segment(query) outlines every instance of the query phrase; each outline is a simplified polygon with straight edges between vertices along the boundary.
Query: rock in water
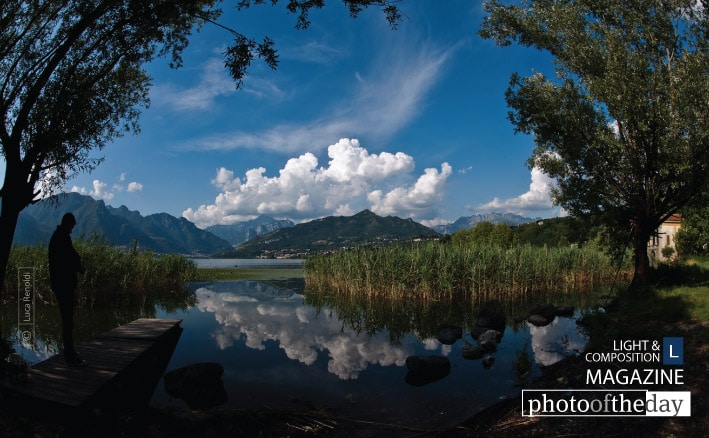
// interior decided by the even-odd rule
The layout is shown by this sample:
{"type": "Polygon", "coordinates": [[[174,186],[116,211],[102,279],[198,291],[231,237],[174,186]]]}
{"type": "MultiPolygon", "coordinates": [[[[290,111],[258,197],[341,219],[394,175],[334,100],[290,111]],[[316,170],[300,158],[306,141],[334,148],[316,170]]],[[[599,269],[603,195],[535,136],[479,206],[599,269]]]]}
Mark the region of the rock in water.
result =
{"type": "Polygon", "coordinates": [[[535,326],[539,327],[548,325],[551,321],[548,320],[548,319],[541,315],[536,314],[532,314],[527,319],[529,323],[535,326]]]}
{"type": "Polygon", "coordinates": [[[164,386],[166,391],[170,396],[182,399],[186,402],[191,409],[208,409],[219,405],[227,401],[227,394],[221,377],[224,371],[223,367],[217,363],[208,362],[194,364],[168,372],[164,377],[164,386]]]}
{"type": "Polygon", "coordinates": [[[443,356],[408,356],[406,359],[406,364],[409,371],[406,376],[405,382],[413,386],[424,386],[448,376],[451,367],[449,359],[443,356]]]}
{"type": "Polygon", "coordinates": [[[446,345],[450,345],[454,343],[459,339],[462,338],[462,328],[457,326],[449,325],[442,325],[438,327],[437,334],[437,338],[439,342],[446,345]]]}
{"type": "Polygon", "coordinates": [[[476,326],[478,327],[496,330],[500,332],[504,332],[506,325],[505,315],[504,310],[501,304],[498,300],[490,300],[485,303],[481,309],[476,322],[476,326]]]}

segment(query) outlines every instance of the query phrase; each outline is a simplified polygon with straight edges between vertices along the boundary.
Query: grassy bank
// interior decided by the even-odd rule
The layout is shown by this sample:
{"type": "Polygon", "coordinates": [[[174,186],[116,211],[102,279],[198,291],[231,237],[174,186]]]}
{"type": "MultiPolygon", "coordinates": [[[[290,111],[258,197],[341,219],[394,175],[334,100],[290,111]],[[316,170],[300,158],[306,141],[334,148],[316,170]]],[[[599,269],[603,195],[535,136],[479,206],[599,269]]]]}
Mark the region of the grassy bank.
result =
{"type": "Polygon", "coordinates": [[[630,385],[620,384],[590,385],[584,377],[588,368],[614,369],[624,368],[633,369],[657,368],[661,365],[640,362],[632,363],[593,364],[585,361],[583,356],[570,358],[545,368],[541,377],[533,383],[533,388],[554,389],[645,389],[657,391],[687,391],[691,393],[691,417],[607,417],[603,418],[585,417],[565,418],[539,417],[530,418],[521,416],[521,401],[519,397],[504,401],[487,409],[468,421],[448,431],[446,437],[550,436],[577,436],[581,437],[622,436],[667,437],[709,437],[709,375],[706,370],[709,358],[709,259],[704,258],[663,266],[653,272],[653,287],[641,297],[622,295],[607,307],[607,312],[587,315],[584,319],[585,329],[590,338],[586,351],[604,353],[613,351],[614,341],[632,339],[661,341],[663,337],[682,337],[684,346],[683,359],[683,384],[646,385],[642,384],[630,385]]]}
{"type": "Polygon", "coordinates": [[[307,287],[313,290],[365,295],[372,298],[416,298],[426,300],[452,299],[460,297],[480,299],[499,298],[521,298],[531,294],[552,291],[585,291],[626,278],[629,271],[624,269],[619,270],[604,253],[595,249],[565,247],[540,248],[527,245],[509,248],[486,245],[461,245],[433,242],[381,247],[364,247],[311,258],[306,261],[304,270],[307,287]]]}

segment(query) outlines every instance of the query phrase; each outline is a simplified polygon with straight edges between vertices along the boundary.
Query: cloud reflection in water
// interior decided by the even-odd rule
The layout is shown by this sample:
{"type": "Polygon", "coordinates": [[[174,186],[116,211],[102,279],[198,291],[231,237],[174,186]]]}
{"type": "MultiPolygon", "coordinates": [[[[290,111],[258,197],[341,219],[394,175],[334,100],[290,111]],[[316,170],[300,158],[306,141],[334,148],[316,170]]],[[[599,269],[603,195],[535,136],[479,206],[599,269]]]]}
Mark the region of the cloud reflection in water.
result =
{"type": "Polygon", "coordinates": [[[198,299],[197,310],[213,313],[219,327],[211,334],[220,349],[226,349],[245,338],[245,345],[251,349],[264,350],[266,341],[276,341],[289,358],[311,366],[316,360],[319,352],[326,351],[329,358],[327,370],[343,380],[354,379],[371,364],[404,366],[407,355],[414,354],[411,345],[391,345],[385,337],[362,335],[343,325],[336,315],[328,316],[331,310],[324,308],[319,312],[313,307],[303,304],[303,296],[296,294],[285,296],[276,289],[267,292],[262,299],[233,292],[215,292],[204,287],[196,290],[195,294],[198,299]]]}

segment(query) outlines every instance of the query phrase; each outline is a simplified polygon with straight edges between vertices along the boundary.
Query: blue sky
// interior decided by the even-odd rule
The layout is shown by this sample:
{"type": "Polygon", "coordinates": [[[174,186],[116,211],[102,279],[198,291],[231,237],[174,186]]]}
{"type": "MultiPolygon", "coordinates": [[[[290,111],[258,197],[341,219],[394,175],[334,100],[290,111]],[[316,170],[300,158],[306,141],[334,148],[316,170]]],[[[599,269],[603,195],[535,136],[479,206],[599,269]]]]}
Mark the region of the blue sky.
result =
{"type": "Polygon", "coordinates": [[[331,1],[323,10],[311,12],[312,27],[301,32],[294,28],[295,16],[288,14],[283,6],[262,5],[239,13],[228,3],[220,22],[258,39],[270,35],[280,53],[280,66],[275,72],[257,60],[238,91],[223,66],[222,52],[231,38],[224,30],[208,25],[192,37],[181,70],[171,70],[163,58],[146,67],[153,78],[150,108],[142,112],[140,135],[122,137],[95,155],[106,159],[92,174],[82,174],[68,181],[65,190],[82,192],[115,206],[122,205],[145,214],[163,212],[186,217],[201,227],[250,219],[260,214],[300,221],[331,215],[350,215],[367,208],[381,215],[394,215],[433,225],[484,212],[512,212],[531,217],[559,216],[548,197],[549,179],[524,165],[534,146],[531,136],[515,135],[503,96],[513,71],[526,76],[536,71],[553,74],[550,58],[542,52],[518,47],[500,48],[476,35],[484,14],[478,0],[406,0],[398,4],[405,16],[397,31],[390,29],[379,9],[366,10],[355,20],[350,19],[341,2],[331,1]]]}

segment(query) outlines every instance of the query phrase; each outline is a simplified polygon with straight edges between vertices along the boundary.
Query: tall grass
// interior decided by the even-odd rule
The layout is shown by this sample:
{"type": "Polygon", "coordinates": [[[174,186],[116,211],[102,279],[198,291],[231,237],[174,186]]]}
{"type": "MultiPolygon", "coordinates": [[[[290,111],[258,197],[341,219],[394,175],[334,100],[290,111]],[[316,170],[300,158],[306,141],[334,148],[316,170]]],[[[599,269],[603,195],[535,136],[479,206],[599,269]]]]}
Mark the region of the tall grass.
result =
{"type": "Polygon", "coordinates": [[[351,294],[363,294],[372,298],[417,298],[427,300],[447,300],[461,297],[479,299],[522,298],[528,295],[549,292],[591,290],[616,279],[617,270],[605,254],[595,249],[566,247],[540,248],[527,245],[505,248],[489,245],[460,245],[436,242],[415,242],[410,244],[377,247],[371,246],[310,258],[305,262],[304,273],[307,287],[312,290],[351,294]]]}
{"type": "MultiPolygon", "coordinates": [[[[114,247],[102,236],[75,239],[74,245],[81,258],[87,272],[79,275],[79,282],[76,293],[78,304],[91,306],[105,304],[118,304],[127,300],[144,299],[145,295],[161,292],[158,301],[169,301],[164,294],[172,292],[181,293],[187,280],[195,275],[196,267],[192,261],[181,255],[156,255],[149,251],[139,251],[136,245],[127,252],[114,247]]],[[[6,278],[4,287],[5,295],[14,296],[17,290],[17,273],[19,267],[34,267],[35,277],[35,292],[38,299],[50,303],[54,298],[50,286],[48,262],[48,252],[46,244],[35,246],[13,246],[6,270],[6,278]]]]}

